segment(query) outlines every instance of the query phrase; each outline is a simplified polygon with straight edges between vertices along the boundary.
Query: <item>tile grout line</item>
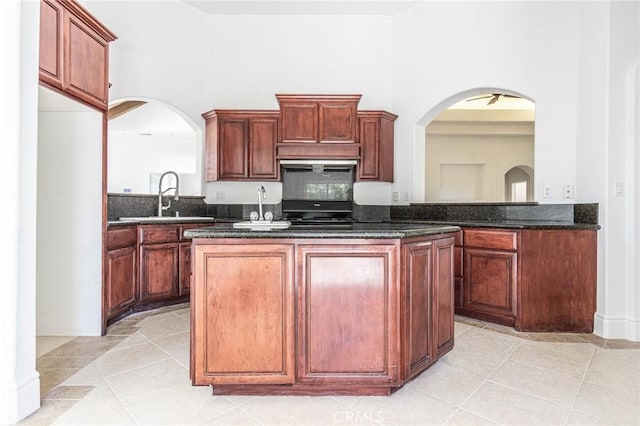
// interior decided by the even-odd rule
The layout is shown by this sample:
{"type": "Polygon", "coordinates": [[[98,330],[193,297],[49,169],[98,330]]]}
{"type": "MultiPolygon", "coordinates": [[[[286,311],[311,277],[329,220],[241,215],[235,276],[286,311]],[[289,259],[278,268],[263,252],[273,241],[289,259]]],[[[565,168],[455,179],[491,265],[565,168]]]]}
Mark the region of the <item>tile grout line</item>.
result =
{"type": "Polygon", "coordinates": [[[524,342],[521,342],[513,348],[506,356],[501,363],[496,366],[484,379],[476,389],[463,401],[459,405],[452,415],[447,419],[445,423],[452,419],[458,412],[462,409],[472,414],[494,423],[503,424],[497,421],[486,417],[464,407],[467,402],[488,382],[490,378],[501,366],[505,364],[510,357],[518,348],[524,344],[524,342]]]}

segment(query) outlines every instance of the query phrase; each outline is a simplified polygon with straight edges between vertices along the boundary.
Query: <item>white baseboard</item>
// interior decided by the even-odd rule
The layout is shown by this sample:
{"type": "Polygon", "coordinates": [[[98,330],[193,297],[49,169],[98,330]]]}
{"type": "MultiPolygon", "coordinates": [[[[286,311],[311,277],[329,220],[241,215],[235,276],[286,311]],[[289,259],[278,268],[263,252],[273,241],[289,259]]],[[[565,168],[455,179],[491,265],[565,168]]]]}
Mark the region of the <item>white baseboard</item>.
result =
{"type": "Polygon", "coordinates": [[[34,371],[34,376],[28,381],[17,388],[9,389],[3,389],[0,398],[2,406],[0,410],[0,425],[11,425],[16,423],[25,418],[40,408],[40,380],[38,372],[34,371]]]}
{"type": "Polygon", "coordinates": [[[640,342],[640,321],[628,319],[613,318],[609,318],[596,314],[595,317],[594,334],[607,339],[623,339],[636,342],[640,342]]]}

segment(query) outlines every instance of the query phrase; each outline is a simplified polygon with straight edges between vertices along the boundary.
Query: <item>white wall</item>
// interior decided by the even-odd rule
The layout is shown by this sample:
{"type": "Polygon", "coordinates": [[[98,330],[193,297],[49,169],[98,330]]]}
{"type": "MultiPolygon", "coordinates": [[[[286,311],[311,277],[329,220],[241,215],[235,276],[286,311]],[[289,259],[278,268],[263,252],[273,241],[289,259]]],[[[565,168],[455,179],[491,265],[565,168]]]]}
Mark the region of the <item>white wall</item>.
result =
{"type": "Polygon", "coordinates": [[[197,144],[195,134],[165,134],[141,135],[137,133],[110,131],[108,149],[108,185],[107,192],[112,193],[124,193],[126,188],[135,194],[158,194],[157,182],[151,186],[151,174],[159,174],[171,170],[177,172],[180,176],[180,195],[200,195],[200,187],[201,173],[195,180],[197,167],[195,153],[197,144]]]}
{"type": "Polygon", "coordinates": [[[0,275],[2,279],[2,296],[0,300],[0,334],[2,341],[0,348],[0,424],[13,424],[37,409],[40,405],[40,386],[39,375],[35,368],[35,289],[36,173],[37,124],[38,48],[39,3],[35,2],[0,2],[0,57],[4,58],[0,70],[2,109],[0,116],[0,133],[2,141],[0,160],[0,180],[3,185],[3,207],[0,211],[3,229],[2,254],[0,258],[0,275]]]}
{"type": "MultiPolygon", "coordinates": [[[[603,229],[600,258],[601,276],[606,285],[599,288],[598,297],[598,313],[596,317],[597,333],[607,336],[612,336],[640,341],[640,279],[638,272],[640,249],[639,224],[640,191],[638,177],[638,134],[640,119],[639,97],[640,93],[640,78],[637,71],[640,66],[640,4],[636,2],[613,2],[605,18],[609,18],[609,26],[605,28],[604,36],[612,47],[608,58],[608,85],[603,89],[608,97],[607,126],[595,128],[607,143],[598,151],[604,155],[595,164],[594,173],[605,182],[599,186],[603,201],[602,223],[603,229]],[[622,193],[616,193],[616,184],[623,184],[622,193]]],[[[583,173],[589,174],[588,168],[583,173]]]]}
{"type": "Polygon", "coordinates": [[[41,88],[46,94],[40,97],[40,111],[38,115],[37,258],[37,335],[70,336],[101,335],[102,270],[102,114],[68,99],[69,107],[49,106],[44,99],[52,96],[63,97],[41,88]]]}

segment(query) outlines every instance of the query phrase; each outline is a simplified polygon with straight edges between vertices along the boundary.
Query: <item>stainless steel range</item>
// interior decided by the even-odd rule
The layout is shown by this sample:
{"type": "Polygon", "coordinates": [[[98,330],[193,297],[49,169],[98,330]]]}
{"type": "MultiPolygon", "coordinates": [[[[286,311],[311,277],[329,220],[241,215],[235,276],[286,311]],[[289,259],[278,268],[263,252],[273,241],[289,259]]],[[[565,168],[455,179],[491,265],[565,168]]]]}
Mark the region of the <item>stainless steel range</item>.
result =
{"type": "Polygon", "coordinates": [[[353,186],[356,160],[281,160],[281,173],[283,185],[282,213],[285,219],[290,221],[293,226],[350,226],[353,222],[353,186]]]}

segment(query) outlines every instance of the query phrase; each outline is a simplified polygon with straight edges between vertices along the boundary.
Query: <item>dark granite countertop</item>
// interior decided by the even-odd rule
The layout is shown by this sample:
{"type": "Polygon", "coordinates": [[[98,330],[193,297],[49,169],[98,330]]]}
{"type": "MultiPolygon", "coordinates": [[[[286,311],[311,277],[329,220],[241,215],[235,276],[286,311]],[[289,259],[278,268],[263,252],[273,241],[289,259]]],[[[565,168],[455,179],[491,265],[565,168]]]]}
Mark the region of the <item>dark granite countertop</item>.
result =
{"type": "Polygon", "coordinates": [[[466,221],[458,220],[428,221],[430,220],[393,220],[394,223],[427,224],[444,224],[465,227],[477,227],[513,229],[553,229],[576,230],[599,230],[601,225],[582,223],[577,223],[558,221],[543,221],[521,220],[498,220],[492,221],[470,220],[466,221]]]}
{"type": "Polygon", "coordinates": [[[287,229],[269,230],[259,230],[235,229],[231,223],[186,230],[184,235],[189,238],[346,238],[369,239],[400,239],[456,232],[460,230],[460,227],[440,224],[379,223],[355,223],[351,227],[311,226],[293,226],[287,229]]]}
{"type": "MultiPolygon", "coordinates": [[[[359,232],[368,227],[372,230],[374,226],[404,225],[454,226],[465,227],[517,229],[549,229],[580,230],[599,230],[601,225],[584,223],[576,223],[560,221],[503,220],[484,221],[480,220],[423,220],[408,219],[404,220],[393,220],[390,222],[366,222],[355,224],[361,229],[355,230],[353,229],[349,232],[359,232]]],[[[140,224],[169,224],[192,223],[204,223],[229,224],[240,221],[243,219],[225,218],[186,218],[175,218],[160,220],[154,218],[142,219],[136,221],[130,220],[122,220],[108,221],[108,227],[135,225],[140,224]]],[[[236,228],[235,232],[250,232],[252,236],[256,236],[256,231],[237,230],[236,228]]],[[[324,230],[331,231],[337,231],[317,227],[313,230],[320,231],[324,230]]],[[[273,236],[273,231],[261,231],[267,233],[266,236],[273,236]]]]}
{"type": "Polygon", "coordinates": [[[157,224],[162,225],[192,223],[202,223],[206,224],[210,223],[221,222],[220,220],[217,220],[212,217],[171,217],[167,216],[161,218],[154,216],[148,217],[130,218],[115,220],[109,220],[107,223],[108,227],[121,226],[144,224],[157,224]]]}

